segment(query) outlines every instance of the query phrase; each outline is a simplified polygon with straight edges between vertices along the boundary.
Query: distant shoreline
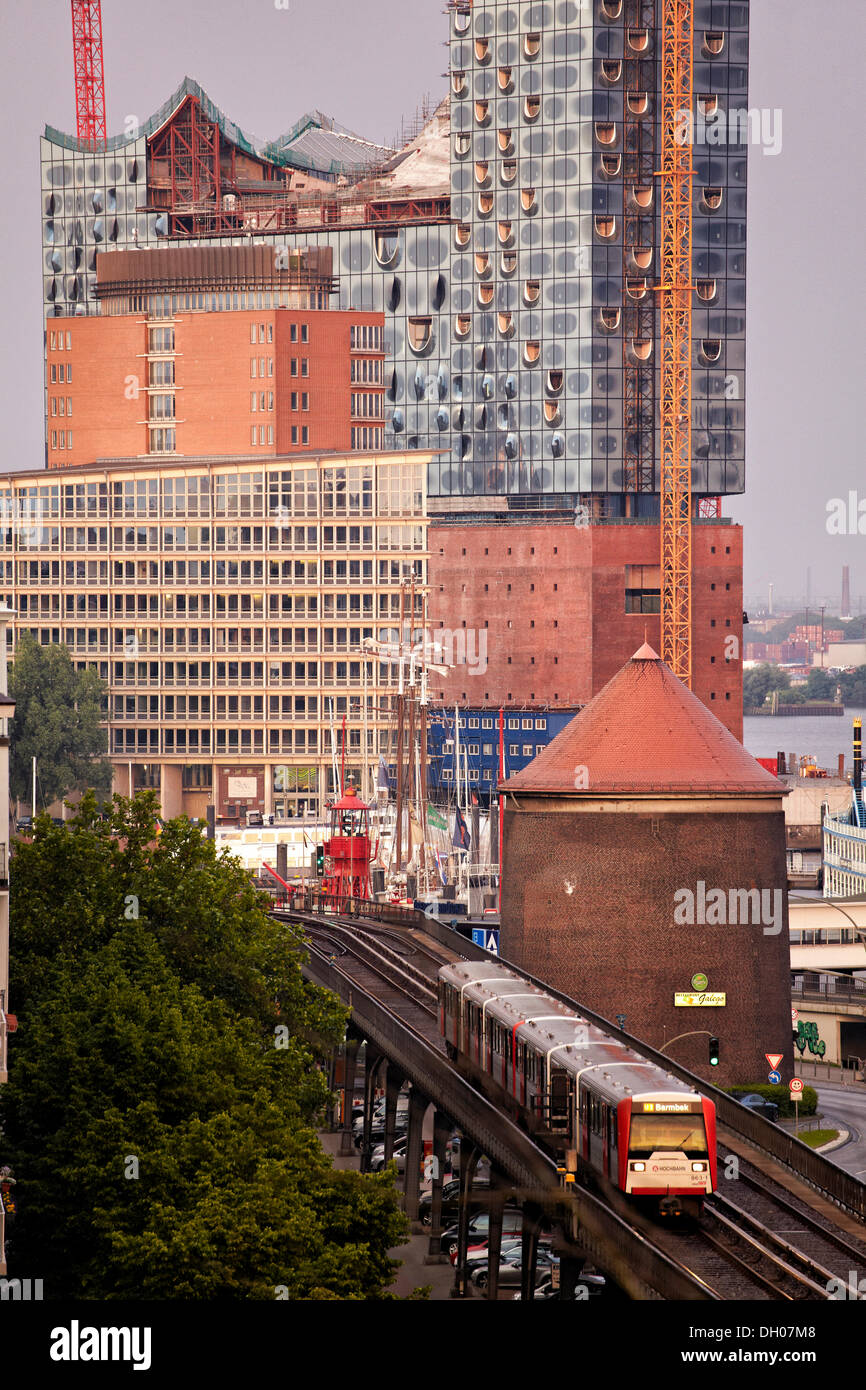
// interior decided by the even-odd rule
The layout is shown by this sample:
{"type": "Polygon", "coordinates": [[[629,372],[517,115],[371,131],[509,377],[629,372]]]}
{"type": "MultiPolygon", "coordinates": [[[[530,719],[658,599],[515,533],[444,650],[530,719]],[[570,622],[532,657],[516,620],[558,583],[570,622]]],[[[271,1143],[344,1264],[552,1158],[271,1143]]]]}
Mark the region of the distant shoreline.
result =
{"type": "Polygon", "coordinates": [[[842,716],[845,712],[845,706],[841,704],[827,703],[791,704],[780,704],[775,709],[766,706],[758,707],[744,707],[744,717],[810,717],[842,716]]]}

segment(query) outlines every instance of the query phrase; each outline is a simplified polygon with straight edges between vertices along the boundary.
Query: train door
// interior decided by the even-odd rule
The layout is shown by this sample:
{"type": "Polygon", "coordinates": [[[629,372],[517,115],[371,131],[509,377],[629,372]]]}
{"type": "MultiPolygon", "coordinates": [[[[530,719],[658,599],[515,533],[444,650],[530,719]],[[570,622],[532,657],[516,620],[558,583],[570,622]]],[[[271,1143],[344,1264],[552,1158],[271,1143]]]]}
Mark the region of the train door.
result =
{"type": "Polygon", "coordinates": [[[601,1110],[602,1136],[602,1170],[605,1176],[609,1176],[610,1152],[610,1129],[611,1113],[610,1109],[606,1104],[602,1104],[601,1110]]]}
{"type": "Polygon", "coordinates": [[[555,1132],[568,1131],[571,1111],[570,1076],[562,1068],[552,1065],[550,1076],[549,1113],[549,1128],[555,1132]]]}
{"type": "Polygon", "coordinates": [[[612,1174],[615,1181],[618,1176],[617,1114],[616,1108],[612,1106],[608,1110],[608,1165],[605,1170],[608,1176],[612,1174]]]}
{"type": "Polygon", "coordinates": [[[580,1142],[579,1147],[581,1154],[585,1159],[589,1159],[590,1151],[591,1099],[588,1090],[584,1087],[580,1093],[580,1102],[579,1106],[580,1120],[579,1128],[580,1134],[580,1142]]]}

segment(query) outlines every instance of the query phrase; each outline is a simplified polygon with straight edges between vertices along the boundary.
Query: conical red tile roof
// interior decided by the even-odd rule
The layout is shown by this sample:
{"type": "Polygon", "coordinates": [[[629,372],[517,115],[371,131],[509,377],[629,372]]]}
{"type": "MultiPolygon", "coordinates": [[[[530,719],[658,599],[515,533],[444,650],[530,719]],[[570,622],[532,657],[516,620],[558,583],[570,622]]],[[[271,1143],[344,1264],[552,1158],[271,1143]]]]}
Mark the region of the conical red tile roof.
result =
{"type": "Polygon", "coordinates": [[[590,797],[606,793],[667,793],[687,795],[714,792],[742,795],[783,795],[787,789],[753,757],[703,703],[673,673],[646,642],[634,656],[531,763],[503,784],[506,793],[552,793],[590,797]]]}

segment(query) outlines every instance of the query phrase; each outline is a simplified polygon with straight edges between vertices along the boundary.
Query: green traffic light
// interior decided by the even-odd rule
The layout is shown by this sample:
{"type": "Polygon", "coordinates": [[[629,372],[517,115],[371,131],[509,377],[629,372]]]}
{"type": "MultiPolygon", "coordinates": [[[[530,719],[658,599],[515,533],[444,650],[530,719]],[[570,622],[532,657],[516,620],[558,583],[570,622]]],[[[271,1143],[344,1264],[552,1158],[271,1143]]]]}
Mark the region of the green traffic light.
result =
{"type": "Polygon", "coordinates": [[[719,1038],[712,1035],[709,1039],[709,1064],[714,1067],[719,1065],[719,1038]]]}

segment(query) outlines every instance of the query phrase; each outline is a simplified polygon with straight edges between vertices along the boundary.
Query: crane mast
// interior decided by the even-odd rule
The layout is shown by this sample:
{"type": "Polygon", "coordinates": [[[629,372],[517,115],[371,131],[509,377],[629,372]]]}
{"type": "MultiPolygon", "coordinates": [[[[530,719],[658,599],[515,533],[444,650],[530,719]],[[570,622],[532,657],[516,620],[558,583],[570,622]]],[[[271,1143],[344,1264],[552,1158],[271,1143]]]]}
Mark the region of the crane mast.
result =
{"type": "Polygon", "coordinates": [[[106,140],[106,126],[101,15],[101,0],[72,0],[72,18],[77,134],[80,141],[85,142],[92,148],[104,147],[106,140]]]}
{"type": "Polygon", "coordinates": [[[693,20],[692,0],[662,0],[662,103],[660,184],[661,196],[662,251],[660,295],[662,364],[661,369],[661,600],[662,658],[679,678],[691,688],[691,306],[692,284],[692,76],[693,20]]]}

